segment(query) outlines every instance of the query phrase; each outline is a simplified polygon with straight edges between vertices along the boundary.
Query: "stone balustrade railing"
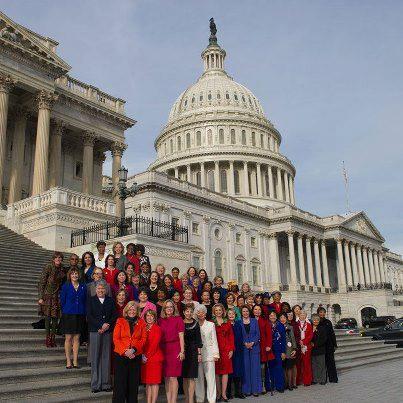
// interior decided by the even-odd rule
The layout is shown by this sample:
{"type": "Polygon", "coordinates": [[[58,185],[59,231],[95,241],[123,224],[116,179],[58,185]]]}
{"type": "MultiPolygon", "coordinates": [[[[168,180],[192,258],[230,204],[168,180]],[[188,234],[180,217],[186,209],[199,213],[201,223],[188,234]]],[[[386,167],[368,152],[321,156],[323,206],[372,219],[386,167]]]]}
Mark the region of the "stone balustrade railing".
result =
{"type": "Polygon", "coordinates": [[[156,182],[160,185],[166,185],[172,188],[191,193],[195,195],[212,199],[212,200],[226,205],[235,208],[239,209],[252,214],[257,214],[268,217],[268,213],[265,208],[259,207],[226,195],[219,193],[210,190],[170,176],[162,172],[154,171],[147,171],[129,178],[128,185],[129,187],[134,181],[139,185],[156,182]]]}
{"type": "Polygon", "coordinates": [[[100,213],[111,215],[115,215],[115,203],[109,199],[77,192],[66,188],[57,187],[49,190],[39,195],[27,198],[7,206],[7,216],[11,218],[39,210],[39,209],[53,205],[64,205],[100,213]]]}
{"type": "Polygon", "coordinates": [[[124,107],[125,101],[121,99],[112,96],[102,91],[95,87],[88,84],[82,82],[67,75],[57,78],[56,82],[60,87],[79,96],[99,104],[99,105],[118,113],[123,114],[125,113],[124,107]]]}

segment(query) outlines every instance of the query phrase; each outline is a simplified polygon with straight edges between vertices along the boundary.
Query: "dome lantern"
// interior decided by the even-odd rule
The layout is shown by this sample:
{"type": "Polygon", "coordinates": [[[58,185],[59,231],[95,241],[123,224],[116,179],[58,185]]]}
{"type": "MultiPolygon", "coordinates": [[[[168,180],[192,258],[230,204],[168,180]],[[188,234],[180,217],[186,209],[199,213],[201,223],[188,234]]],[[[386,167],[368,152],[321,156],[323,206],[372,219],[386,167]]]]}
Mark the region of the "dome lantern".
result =
{"type": "Polygon", "coordinates": [[[226,54],[225,50],[221,48],[218,44],[216,34],[217,30],[213,17],[210,20],[210,31],[209,44],[206,49],[202,52],[201,56],[204,62],[204,72],[215,71],[224,71],[224,61],[226,54]]]}

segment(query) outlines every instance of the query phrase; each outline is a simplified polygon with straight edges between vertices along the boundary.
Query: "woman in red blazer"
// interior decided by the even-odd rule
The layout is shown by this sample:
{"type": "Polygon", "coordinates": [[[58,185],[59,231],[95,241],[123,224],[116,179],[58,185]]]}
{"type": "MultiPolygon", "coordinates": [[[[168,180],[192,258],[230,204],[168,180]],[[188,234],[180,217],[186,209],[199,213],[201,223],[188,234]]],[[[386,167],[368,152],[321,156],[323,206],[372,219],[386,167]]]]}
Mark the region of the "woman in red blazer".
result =
{"type": "Polygon", "coordinates": [[[259,327],[260,335],[260,355],[263,389],[262,387],[263,393],[267,393],[266,385],[270,385],[270,382],[267,369],[267,362],[275,358],[275,357],[272,351],[272,332],[271,327],[267,319],[262,316],[262,307],[259,305],[255,305],[253,308],[253,316],[257,319],[259,327]]]}
{"type": "Polygon", "coordinates": [[[140,375],[141,359],[147,337],[146,323],[139,316],[139,308],[136,302],[130,301],[123,310],[123,318],[118,318],[113,333],[114,353],[115,351],[114,362],[115,366],[114,371],[114,381],[113,402],[117,403],[128,402],[138,403],[138,391],[140,375]]]}
{"type": "Polygon", "coordinates": [[[305,387],[311,385],[312,381],[311,353],[311,342],[313,335],[313,331],[311,323],[307,319],[307,315],[305,311],[301,310],[299,315],[298,330],[299,341],[301,352],[299,362],[297,362],[298,370],[298,384],[303,383],[305,387]]]}
{"type": "Polygon", "coordinates": [[[157,313],[152,310],[147,310],[144,317],[146,324],[147,334],[148,334],[146,343],[144,347],[141,371],[141,383],[146,385],[146,389],[147,403],[154,403],[157,401],[159,390],[159,385],[162,380],[163,353],[160,347],[160,342],[162,333],[160,328],[157,324],[157,313]]]}

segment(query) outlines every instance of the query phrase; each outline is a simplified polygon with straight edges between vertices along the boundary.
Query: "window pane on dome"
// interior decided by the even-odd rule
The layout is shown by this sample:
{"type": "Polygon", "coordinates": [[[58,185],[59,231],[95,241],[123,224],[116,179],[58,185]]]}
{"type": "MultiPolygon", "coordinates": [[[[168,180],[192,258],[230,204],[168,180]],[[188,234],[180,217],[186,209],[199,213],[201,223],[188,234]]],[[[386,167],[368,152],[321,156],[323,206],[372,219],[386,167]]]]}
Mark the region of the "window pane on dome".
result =
{"type": "Polygon", "coordinates": [[[220,175],[221,192],[226,193],[227,193],[227,174],[226,170],[221,170],[220,175]]]}
{"type": "Polygon", "coordinates": [[[196,142],[197,146],[201,146],[201,133],[202,132],[198,131],[196,133],[196,142]]]}
{"type": "Polygon", "coordinates": [[[219,142],[220,144],[224,144],[224,131],[223,129],[219,129],[219,142]]]}
{"type": "Polygon", "coordinates": [[[235,144],[236,143],[235,130],[236,129],[231,129],[231,144],[235,144]]]}

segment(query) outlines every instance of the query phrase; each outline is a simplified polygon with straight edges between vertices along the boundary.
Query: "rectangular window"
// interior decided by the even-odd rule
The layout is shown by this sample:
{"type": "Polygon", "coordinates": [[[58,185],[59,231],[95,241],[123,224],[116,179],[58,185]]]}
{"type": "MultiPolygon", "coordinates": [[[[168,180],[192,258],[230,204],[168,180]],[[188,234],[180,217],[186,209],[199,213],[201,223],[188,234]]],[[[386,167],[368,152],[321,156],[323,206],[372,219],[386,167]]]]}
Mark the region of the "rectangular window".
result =
{"type": "Polygon", "coordinates": [[[258,270],[256,265],[253,265],[252,268],[252,278],[253,284],[254,286],[258,285],[258,270]]]}
{"type": "Polygon", "coordinates": [[[200,256],[198,256],[194,255],[192,261],[192,265],[197,269],[201,268],[200,267],[200,256]]]}
{"type": "Polygon", "coordinates": [[[192,225],[192,233],[195,234],[199,234],[199,223],[193,222],[192,225]]]}
{"type": "Polygon", "coordinates": [[[255,237],[251,237],[250,243],[251,245],[251,247],[256,247],[256,239],[255,237]]]}
{"type": "Polygon", "coordinates": [[[177,226],[179,225],[179,218],[175,218],[174,216],[171,221],[172,225],[177,226]]]}
{"type": "Polygon", "coordinates": [[[75,168],[74,175],[75,178],[82,179],[83,171],[83,166],[82,162],[77,161],[75,164],[75,168]]]}
{"type": "Polygon", "coordinates": [[[243,267],[242,263],[237,263],[237,278],[238,286],[240,287],[243,283],[243,267]]]}
{"type": "Polygon", "coordinates": [[[241,243],[241,233],[236,233],[235,238],[236,236],[236,243],[241,243]]]}

